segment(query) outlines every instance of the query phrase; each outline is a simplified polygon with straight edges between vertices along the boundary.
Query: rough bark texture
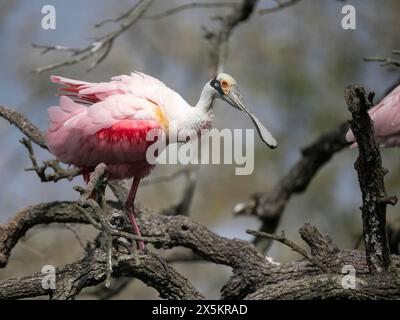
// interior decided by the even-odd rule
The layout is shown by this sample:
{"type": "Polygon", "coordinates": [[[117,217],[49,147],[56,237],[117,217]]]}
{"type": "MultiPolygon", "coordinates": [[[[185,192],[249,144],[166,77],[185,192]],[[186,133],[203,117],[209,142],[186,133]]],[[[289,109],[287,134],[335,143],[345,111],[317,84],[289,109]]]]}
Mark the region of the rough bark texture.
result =
{"type": "MultiPolygon", "coordinates": [[[[357,299],[374,298],[400,298],[399,280],[396,274],[400,264],[399,256],[392,256],[391,272],[381,273],[378,278],[375,272],[388,270],[390,258],[386,245],[384,213],[386,202],[390,202],[384,191],[379,151],[374,143],[371,125],[366,110],[361,108],[361,119],[355,117],[352,123],[360,149],[360,157],[357,165],[363,197],[363,220],[367,251],[340,250],[327,235],[323,235],[312,225],[306,224],[300,230],[301,237],[309,246],[311,253],[299,248],[306,260],[281,264],[270,261],[251,243],[241,240],[221,237],[193,221],[189,217],[158,214],[142,208],[139,221],[143,231],[143,241],[151,242],[157,248],[185,247],[191,249],[195,260],[201,259],[232,267],[233,275],[221,290],[221,299],[351,298],[357,299]],[[357,275],[355,289],[346,289],[341,282],[345,275],[342,271],[345,265],[352,265],[357,275]],[[378,169],[372,173],[364,168],[378,169]]],[[[161,297],[172,299],[200,299],[204,297],[185,278],[178,273],[161,257],[149,251],[142,252],[132,251],[129,242],[135,241],[122,209],[122,204],[126,196],[126,188],[118,182],[110,185],[119,202],[105,202],[101,195],[95,202],[90,196],[93,191],[104,192],[105,165],[98,165],[86,189],[76,188],[81,194],[79,201],[43,203],[26,208],[17,214],[7,223],[0,227],[0,266],[5,268],[13,248],[29,229],[38,225],[54,223],[90,223],[100,230],[99,234],[94,244],[88,245],[84,255],[78,262],[56,268],[57,285],[55,290],[43,289],[41,283],[43,274],[30,275],[20,278],[0,281],[0,298],[8,299],[32,297],[46,295],[56,299],[72,299],[84,288],[106,281],[111,275],[115,278],[136,278],[157,289],[161,297]]],[[[335,153],[345,147],[344,134],[347,127],[341,124],[337,131],[324,135],[309,147],[303,150],[302,157],[292,170],[278,184],[271,194],[264,199],[261,214],[280,216],[292,194],[305,190],[318,169],[335,153]]],[[[360,88],[346,90],[346,97],[351,107],[366,104],[365,96],[360,88]]],[[[6,112],[12,116],[19,117],[16,112],[6,112]]],[[[17,119],[10,119],[11,123],[19,123],[17,119]]],[[[280,241],[290,245],[291,241],[280,241]]]]}
{"type": "MultiPolygon", "coordinates": [[[[359,146],[359,157],[355,165],[363,197],[362,216],[366,251],[342,250],[326,235],[321,234],[316,227],[306,223],[299,231],[310,250],[303,249],[282,235],[273,235],[284,211],[292,195],[304,192],[320,168],[328,162],[332,156],[346,147],[345,133],[348,128],[347,122],[323,135],[301,151],[301,158],[270,192],[253,195],[250,201],[236,205],[235,213],[256,215],[263,223],[261,230],[251,233],[257,236],[254,243],[221,237],[187,217],[194,191],[193,176],[189,181],[181,201],[159,214],[143,208],[138,220],[143,232],[143,237],[134,236],[123,211],[123,204],[127,196],[127,190],[121,181],[108,183],[118,202],[106,202],[104,196],[106,166],[100,163],[85,189],[75,188],[81,194],[77,202],[60,202],[42,203],[28,207],[15,215],[10,221],[0,226],[0,268],[6,267],[13,248],[29,229],[39,225],[58,223],[92,224],[99,232],[94,243],[87,243],[84,255],[76,262],[56,268],[56,289],[46,289],[42,286],[43,274],[39,273],[0,281],[0,299],[28,298],[46,295],[54,299],[73,299],[84,288],[111,281],[115,286],[109,291],[102,292],[99,296],[108,297],[124,289],[130,279],[135,278],[156,289],[163,299],[204,299],[191,283],[170,265],[175,261],[193,262],[203,260],[232,267],[233,274],[221,290],[221,299],[336,299],[340,298],[363,299],[400,299],[399,255],[389,255],[386,234],[386,205],[395,203],[396,198],[386,196],[380,154],[375,142],[373,128],[367,111],[371,104],[361,87],[349,87],[344,94],[353,118],[350,124],[359,146]],[[272,238],[304,255],[304,260],[280,264],[263,255],[272,238]],[[183,254],[160,256],[150,250],[134,251],[135,240],[141,240],[160,248],[184,247],[187,251],[183,254]],[[343,285],[345,266],[351,266],[357,272],[351,289],[343,285]],[[97,200],[90,196],[96,190],[97,200]]],[[[120,17],[105,21],[119,22],[119,27],[84,48],[74,49],[61,46],[35,46],[45,51],[71,51],[71,57],[66,61],[45,66],[35,70],[39,72],[77,63],[91,58],[100,53],[90,68],[97,66],[111,51],[114,40],[135,24],[152,4],[154,0],[141,0],[120,17]]],[[[47,149],[43,134],[24,116],[10,108],[0,106],[0,116],[16,126],[26,137],[21,142],[27,148],[32,167],[42,182],[72,179],[81,173],[76,168],[66,169],[55,158],[38,165],[33,151],[32,142],[42,148],[47,149]]],[[[256,10],[257,0],[243,0],[232,5],[229,14],[215,18],[221,23],[218,30],[207,31],[206,37],[210,42],[210,74],[222,71],[228,50],[229,38],[237,26],[250,19],[256,10]]],[[[399,253],[399,228],[390,227],[390,247],[393,253],[399,253]]],[[[258,11],[263,14],[276,11],[300,2],[297,0],[288,0],[258,11]]],[[[184,5],[168,12],[179,12],[184,5]]]]}
{"type": "Polygon", "coordinates": [[[394,204],[398,201],[396,197],[388,197],[385,190],[384,183],[384,176],[387,172],[382,167],[382,161],[375,137],[374,129],[368,111],[372,105],[367,96],[363,88],[356,86],[346,88],[345,96],[348,106],[353,118],[350,122],[351,128],[357,141],[359,152],[359,156],[354,166],[357,171],[362,195],[363,204],[361,208],[362,214],[364,232],[364,239],[368,260],[368,265],[372,273],[376,273],[387,271],[390,263],[390,259],[389,250],[386,233],[386,208],[387,204],[394,204]]]}
{"type": "MultiPolygon", "coordinates": [[[[309,261],[292,262],[278,265],[272,263],[256,250],[252,244],[238,239],[229,239],[219,236],[185,216],[165,216],[143,209],[139,219],[145,236],[164,235],[163,239],[153,244],[159,248],[168,248],[182,246],[191,249],[205,260],[232,267],[234,274],[222,289],[222,299],[258,299],[302,297],[307,298],[339,298],[348,297],[360,299],[372,297],[399,298],[400,288],[397,278],[386,278],[379,280],[369,272],[364,251],[340,250],[327,235],[321,235],[315,227],[307,224],[300,230],[301,236],[311,248],[311,254],[329,269],[330,273],[324,273],[313,263],[309,261]],[[357,290],[343,289],[340,282],[343,277],[341,271],[344,265],[353,265],[357,272],[357,290]]],[[[106,276],[106,251],[100,234],[95,244],[87,249],[85,255],[81,260],[57,269],[57,289],[52,292],[41,287],[42,273],[15,279],[0,281],[0,298],[19,298],[51,294],[52,298],[71,299],[85,287],[95,285],[104,281],[106,276]]],[[[156,288],[164,298],[196,299],[203,298],[190,284],[187,280],[151,252],[137,252],[133,255],[121,252],[116,248],[113,252],[113,277],[135,277],[156,288]]],[[[76,202],[58,202],[29,207],[3,226],[3,236],[18,240],[29,227],[52,222],[86,223],[90,222],[76,209],[76,202]]],[[[107,206],[108,217],[119,208],[118,204],[110,202],[107,206]]],[[[393,266],[397,269],[400,265],[399,256],[393,256],[393,266]]]]}

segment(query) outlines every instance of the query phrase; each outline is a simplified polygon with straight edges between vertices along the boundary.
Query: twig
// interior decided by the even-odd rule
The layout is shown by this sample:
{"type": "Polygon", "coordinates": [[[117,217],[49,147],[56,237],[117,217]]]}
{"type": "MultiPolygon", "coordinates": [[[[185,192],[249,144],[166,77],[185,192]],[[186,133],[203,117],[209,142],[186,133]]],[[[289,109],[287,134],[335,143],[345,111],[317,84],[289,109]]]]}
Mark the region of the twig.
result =
{"type": "Polygon", "coordinates": [[[95,39],[95,41],[82,48],[71,48],[64,46],[47,46],[34,44],[33,46],[37,48],[44,49],[41,53],[46,53],[50,51],[65,51],[71,53],[71,57],[64,61],[48,65],[35,69],[34,72],[39,73],[46,71],[51,70],[65,66],[68,66],[76,64],[86,60],[96,55],[100,55],[90,66],[87,71],[90,71],[106,58],[110,52],[112,48],[114,40],[135,24],[143,15],[150,6],[154,0],[140,0],[133,8],[129,10],[127,14],[114,20],[117,21],[124,19],[126,20],[121,24],[119,28],[109,33],[95,39]]]}
{"type": "Polygon", "coordinates": [[[121,206],[122,207],[123,207],[125,203],[128,196],[128,192],[129,192],[126,186],[125,185],[124,181],[114,180],[108,182],[108,185],[117,199],[121,206]]]}
{"type": "MultiPolygon", "coordinates": [[[[392,66],[396,67],[400,67],[400,60],[396,58],[384,57],[363,57],[364,61],[371,62],[381,62],[380,66],[385,67],[392,66]]],[[[393,50],[392,53],[392,55],[398,55],[400,54],[400,50],[393,50]]]]}
{"type": "Polygon", "coordinates": [[[160,19],[171,15],[176,14],[189,9],[201,9],[201,8],[205,9],[210,8],[233,7],[237,6],[240,4],[237,2],[203,2],[205,3],[194,1],[196,0],[192,0],[192,2],[175,7],[167,10],[161,13],[155,14],[145,15],[144,14],[143,19],[160,19]]]}
{"type": "Polygon", "coordinates": [[[30,171],[35,171],[43,183],[50,181],[56,182],[62,179],[66,179],[71,180],[75,177],[80,174],[80,170],[77,168],[64,169],[61,165],[59,161],[55,159],[44,161],[42,166],[39,166],[35,156],[31,142],[33,142],[42,148],[48,151],[48,148],[43,133],[23,115],[11,108],[0,105],[0,116],[9,121],[10,123],[15,125],[27,138],[23,137],[20,141],[28,151],[30,159],[33,167],[25,170],[30,171]],[[53,173],[46,173],[46,169],[52,169],[53,173]]]}
{"type": "Polygon", "coordinates": [[[78,232],[71,224],[67,223],[64,224],[67,229],[71,231],[77,241],[83,250],[86,247],[81,238],[78,232]]]}
{"type": "Polygon", "coordinates": [[[34,153],[31,141],[25,138],[20,139],[20,143],[24,145],[28,151],[30,160],[32,164],[32,168],[24,169],[27,171],[35,171],[38,176],[42,182],[56,182],[62,179],[66,179],[70,181],[75,177],[81,174],[80,169],[75,167],[70,168],[66,169],[62,167],[60,162],[56,159],[48,160],[43,162],[43,165],[39,166],[34,153]],[[45,173],[49,167],[53,172],[51,173],[45,173]]]}
{"type": "Polygon", "coordinates": [[[290,240],[285,237],[284,231],[281,232],[281,235],[272,234],[254,230],[246,230],[247,233],[254,236],[261,237],[277,241],[282,243],[289,247],[293,250],[299,253],[305,258],[314,264],[324,272],[327,273],[331,272],[321,263],[321,262],[316,259],[311,255],[310,255],[303,249],[290,240]]]}
{"type": "Polygon", "coordinates": [[[301,1],[299,0],[287,0],[289,1],[276,0],[277,5],[273,7],[269,8],[260,9],[258,12],[260,15],[276,12],[283,9],[296,4],[297,3],[301,1]]]}
{"type": "Polygon", "coordinates": [[[345,91],[345,96],[348,108],[352,115],[352,119],[350,125],[356,139],[359,149],[359,155],[354,165],[357,172],[362,196],[363,204],[361,209],[362,213],[364,239],[368,265],[371,273],[379,273],[387,271],[391,261],[389,251],[386,233],[386,205],[395,203],[394,197],[387,197],[384,184],[384,176],[387,171],[382,168],[382,159],[375,138],[375,134],[372,122],[369,116],[368,111],[372,104],[372,99],[371,95],[367,96],[365,91],[362,87],[356,86],[350,86],[345,91]]]}
{"type": "Polygon", "coordinates": [[[384,67],[391,66],[400,67],[400,60],[392,58],[386,57],[388,58],[372,57],[366,57],[365,56],[364,61],[371,62],[381,62],[380,66],[384,67]]]}
{"type": "Polygon", "coordinates": [[[100,22],[95,25],[95,28],[99,28],[108,23],[115,22],[113,23],[119,22],[125,19],[129,18],[129,17],[137,8],[140,3],[140,1],[138,1],[129,9],[121,15],[115,18],[112,18],[106,19],[100,22]]]}

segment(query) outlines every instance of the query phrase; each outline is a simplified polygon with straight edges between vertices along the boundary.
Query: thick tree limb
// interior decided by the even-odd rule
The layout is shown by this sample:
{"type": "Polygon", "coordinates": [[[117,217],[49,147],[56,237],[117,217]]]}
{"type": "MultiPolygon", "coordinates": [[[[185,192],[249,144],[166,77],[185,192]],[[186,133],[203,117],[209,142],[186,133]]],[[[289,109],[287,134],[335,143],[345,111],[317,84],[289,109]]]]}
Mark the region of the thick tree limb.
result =
{"type": "MultiPolygon", "coordinates": [[[[282,286],[289,281],[298,281],[323,274],[320,268],[308,261],[287,263],[278,265],[271,263],[262,255],[256,251],[252,245],[245,241],[220,237],[202,226],[183,216],[164,216],[149,212],[143,212],[139,219],[144,235],[157,234],[169,235],[163,240],[154,244],[158,247],[170,248],[177,246],[183,246],[191,249],[202,258],[215,263],[227,265],[233,267],[233,276],[225,285],[222,291],[223,298],[243,298],[256,291],[269,286],[282,286]]],[[[28,228],[38,224],[51,222],[88,223],[87,219],[76,210],[76,205],[73,201],[49,204],[41,204],[35,207],[30,207],[18,215],[7,224],[1,227],[3,238],[14,239],[14,244],[28,228]]],[[[301,231],[303,237],[310,246],[313,257],[323,263],[325,267],[333,272],[337,272],[342,269],[344,265],[351,264],[356,268],[357,274],[364,275],[368,280],[373,279],[373,275],[369,278],[369,272],[364,253],[360,251],[340,251],[327,236],[321,235],[314,227],[307,225],[301,231]]],[[[105,255],[103,249],[102,254],[95,253],[102,257],[99,266],[95,264],[85,285],[92,285],[105,281],[105,255]],[[100,280],[93,280],[92,273],[97,276],[101,275],[100,280]]],[[[113,257],[113,276],[132,276],[132,272],[141,274],[141,262],[137,267],[138,271],[129,263],[127,274],[120,270],[122,261],[118,259],[120,253],[116,253],[118,258],[113,257]]],[[[0,283],[0,290],[6,287],[13,292],[10,288],[19,288],[20,282],[12,280],[6,280],[0,283]]],[[[387,297],[397,297],[400,287],[396,290],[392,287],[396,285],[391,281],[387,297]]],[[[67,298],[78,292],[73,288],[64,291],[64,295],[54,296],[62,298],[67,298]]],[[[8,243],[8,248],[4,249],[5,245],[1,242],[1,251],[10,253],[12,244],[8,243]]],[[[112,203],[108,203],[108,209],[112,212],[119,207],[112,203]]],[[[320,296],[314,291],[314,297],[324,297],[326,292],[322,290],[320,296]]],[[[396,257],[393,264],[398,267],[400,260],[396,257]]],[[[73,278],[75,274],[66,272],[65,276],[73,278]]],[[[73,266],[79,269],[82,265],[78,263],[73,266]]],[[[30,281],[31,277],[27,277],[23,280],[30,281]]],[[[24,296],[33,292],[23,292],[24,296]]],[[[147,258],[140,256],[139,261],[147,258]]],[[[41,288],[39,294],[45,294],[41,288]]],[[[250,296],[253,299],[260,295],[250,296]]],[[[361,293],[358,297],[362,297],[361,293]]]]}
{"type": "Polygon", "coordinates": [[[345,275],[335,275],[331,276],[321,275],[316,275],[312,276],[306,276],[294,280],[289,279],[266,286],[255,292],[247,296],[246,299],[253,300],[291,300],[332,299],[375,300],[400,299],[400,292],[399,288],[400,282],[396,279],[382,281],[369,276],[360,276],[355,279],[355,289],[344,289],[341,283],[345,275]]]}
{"type": "Polygon", "coordinates": [[[345,91],[345,98],[352,116],[350,124],[358,145],[359,151],[359,156],[354,166],[357,171],[363,200],[362,213],[364,240],[369,268],[372,273],[378,273],[387,271],[390,264],[390,258],[386,232],[386,204],[396,204],[397,198],[387,196],[384,185],[384,176],[386,172],[382,167],[382,161],[377,143],[376,143],[373,125],[368,113],[371,106],[371,102],[362,87],[354,86],[350,86],[345,91]]]}
{"type": "MultiPolygon", "coordinates": [[[[0,299],[15,299],[48,295],[55,299],[73,299],[83,288],[95,285],[104,282],[106,275],[105,267],[107,259],[107,255],[102,249],[96,248],[90,248],[83,259],[75,263],[56,268],[55,272],[56,276],[56,290],[45,289],[42,285],[43,274],[39,273],[33,275],[15,279],[0,281],[0,299]]],[[[180,275],[172,268],[165,264],[160,262],[160,258],[151,253],[136,252],[135,258],[134,256],[117,253],[113,255],[113,277],[135,277],[152,287],[158,290],[162,298],[173,299],[202,299],[203,297],[185,278],[180,275]]]]}
{"type": "MultiPolygon", "coordinates": [[[[386,298],[400,298],[400,285],[395,272],[379,280],[370,269],[365,253],[360,251],[340,250],[329,237],[320,234],[316,228],[306,224],[300,231],[302,237],[311,248],[311,255],[306,254],[310,261],[293,262],[281,264],[272,262],[257,251],[251,243],[236,239],[229,239],[219,236],[185,216],[171,216],[159,215],[144,209],[138,219],[143,231],[142,240],[151,242],[158,248],[187,247],[197,256],[211,262],[230,266],[233,270],[233,275],[222,289],[222,297],[228,299],[248,298],[252,299],[267,298],[338,298],[347,297],[360,299],[373,297],[386,298]],[[337,283],[343,276],[339,274],[345,265],[352,265],[357,271],[356,290],[350,291],[337,283]]],[[[101,230],[93,246],[89,246],[84,257],[75,263],[57,268],[57,286],[55,290],[44,289],[41,284],[43,274],[36,274],[20,278],[0,281],[0,298],[16,298],[31,297],[50,294],[55,299],[70,299],[76,296],[83,288],[103,282],[109,277],[136,277],[158,290],[162,297],[174,299],[193,299],[202,297],[187,280],[170,267],[163,259],[149,252],[131,252],[121,239],[137,240],[126,225],[122,224],[122,230],[107,227],[108,222],[115,226],[114,220],[121,216],[121,202],[126,196],[126,189],[117,184],[113,185],[119,203],[105,202],[103,196],[92,202],[90,196],[94,190],[102,195],[104,191],[103,179],[106,168],[99,166],[86,189],[77,188],[83,194],[78,204],[93,211],[94,215],[83,214],[76,202],[57,202],[28,207],[8,222],[0,227],[0,267],[6,265],[12,249],[21,237],[31,228],[39,224],[60,223],[91,223],[101,230]],[[106,241],[107,229],[110,236],[117,238],[111,251],[106,241]]],[[[314,144],[304,150],[302,158],[295,167],[282,181],[282,187],[278,189],[278,200],[283,198],[283,205],[277,206],[276,212],[280,215],[291,195],[304,190],[320,166],[330,159],[333,153],[343,148],[348,143],[343,143],[344,135],[347,127],[341,126],[337,132],[323,136],[314,144]]],[[[383,193],[374,199],[378,205],[384,204],[392,200],[383,193]]],[[[400,264],[399,257],[392,256],[392,270],[398,270],[400,264]]],[[[372,221],[363,219],[364,225],[372,221]]]]}

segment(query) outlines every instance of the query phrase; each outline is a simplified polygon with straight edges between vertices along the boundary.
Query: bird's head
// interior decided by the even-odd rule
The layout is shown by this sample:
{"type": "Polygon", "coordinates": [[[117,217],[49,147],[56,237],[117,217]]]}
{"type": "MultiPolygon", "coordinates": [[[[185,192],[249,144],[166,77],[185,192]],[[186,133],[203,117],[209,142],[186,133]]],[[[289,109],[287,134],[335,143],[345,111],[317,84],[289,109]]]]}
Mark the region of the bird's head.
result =
{"type": "Polygon", "coordinates": [[[244,104],[243,100],[239,91],[236,80],[231,76],[225,73],[220,73],[208,83],[211,87],[211,90],[213,90],[214,96],[223,100],[235,108],[242,111],[249,116],[252,121],[256,127],[261,139],[272,149],[277,147],[277,142],[271,134],[259,120],[256,116],[249,111],[244,104]]]}

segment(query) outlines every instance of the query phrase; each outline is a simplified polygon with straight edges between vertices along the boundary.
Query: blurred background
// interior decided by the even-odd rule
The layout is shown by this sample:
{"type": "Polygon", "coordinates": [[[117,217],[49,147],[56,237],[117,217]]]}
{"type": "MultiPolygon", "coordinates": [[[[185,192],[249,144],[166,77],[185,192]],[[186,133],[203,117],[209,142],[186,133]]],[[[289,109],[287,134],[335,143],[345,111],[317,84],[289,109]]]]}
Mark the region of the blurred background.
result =
{"type": "MultiPolygon", "coordinates": [[[[251,240],[244,229],[258,227],[260,223],[256,218],[232,216],[232,208],[255,192],[266,192],[285,174],[298,158],[300,148],[350,117],[342,95],[346,85],[359,84],[376,92],[378,98],[399,78],[399,73],[362,60],[368,56],[390,56],[391,51],[398,48],[400,1],[357,0],[343,2],[331,0],[302,0],[298,4],[269,15],[254,14],[250,20],[240,25],[231,36],[225,71],[236,77],[247,105],[274,134],[281,146],[271,152],[257,137],[254,174],[247,176],[236,176],[234,165],[204,165],[199,168],[198,180],[190,214],[193,219],[221,235],[251,240]],[[354,5],[357,11],[357,30],[343,30],[341,26],[341,10],[344,4],[354,5]]],[[[14,108],[23,113],[43,131],[47,128],[46,108],[57,104],[56,85],[49,83],[49,75],[54,74],[90,81],[106,81],[112,76],[137,70],[153,75],[181,94],[190,104],[195,104],[208,77],[209,42],[205,40],[203,26],[218,29],[218,23],[211,18],[230,9],[202,9],[188,10],[162,19],[150,20],[143,19],[118,38],[109,56],[93,71],[85,73],[90,61],[37,75],[31,72],[34,68],[69,58],[58,52],[41,55],[40,50],[32,48],[32,43],[78,47],[87,45],[93,38],[117,27],[111,23],[97,30],[94,25],[102,20],[120,15],[132,6],[133,1],[125,0],[100,1],[0,0],[0,104],[14,108]],[[56,7],[57,30],[42,30],[41,25],[41,8],[48,3],[56,7]]],[[[297,231],[307,221],[330,235],[341,248],[353,248],[361,233],[360,194],[353,164],[358,152],[346,149],[336,155],[316,176],[306,193],[293,197],[283,216],[277,231],[285,230],[287,237],[304,246],[297,231]]],[[[26,151],[18,142],[23,134],[0,118],[0,180],[3,184],[0,193],[0,224],[26,206],[46,201],[76,200],[78,196],[72,187],[83,182],[80,176],[71,182],[41,183],[35,173],[23,171],[31,166],[26,151]]],[[[62,226],[46,226],[30,230],[14,250],[7,268],[0,270],[0,279],[20,276],[39,271],[44,264],[60,265],[74,261],[81,257],[83,251],[71,230],[62,226]]],[[[218,298],[220,289],[230,275],[231,269],[204,262],[174,264],[176,268],[192,281],[197,288],[209,298],[218,298]]],[[[180,199],[185,180],[183,176],[172,181],[141,187],[137,198],[144,206],[156,210],[168,207],[180,199]]],[[[218,128],[253,128],[250,121],[223,103],[216,102],[214,126],[218,128]]],[[[399,152],[395,149],[382,150],[384,165],[391,173],[385,178],[389,194],[400,194],[399,152]]],[[[134,279],[127,288],[115,297],[125,299],[157,298],[157,292],[134,279]]],[[[278,261],[289,261],[300,257],[276,242],[267,253],[278,261]]],[[[187,1],[156,1],[147,13],[158,13],[187,1]]],[[[96,232],[89,226],[74,226],[82,240],[93,239],[96,232]]],[[[177,166],[162,165],[153,172],[153,177],[177,170],[177,166]]],[[[399,217],[398,209],[389,207],[387,220],[392,221],[399,217]]],[[[258,5],[259,9],[276,5],[274,1],[261,0],[258,5]]],[[[51,155],[36,148],[39,160],[50,159],[51,155]]],[[[96,298],[91,287],[78,297],[96,298]]]]}

